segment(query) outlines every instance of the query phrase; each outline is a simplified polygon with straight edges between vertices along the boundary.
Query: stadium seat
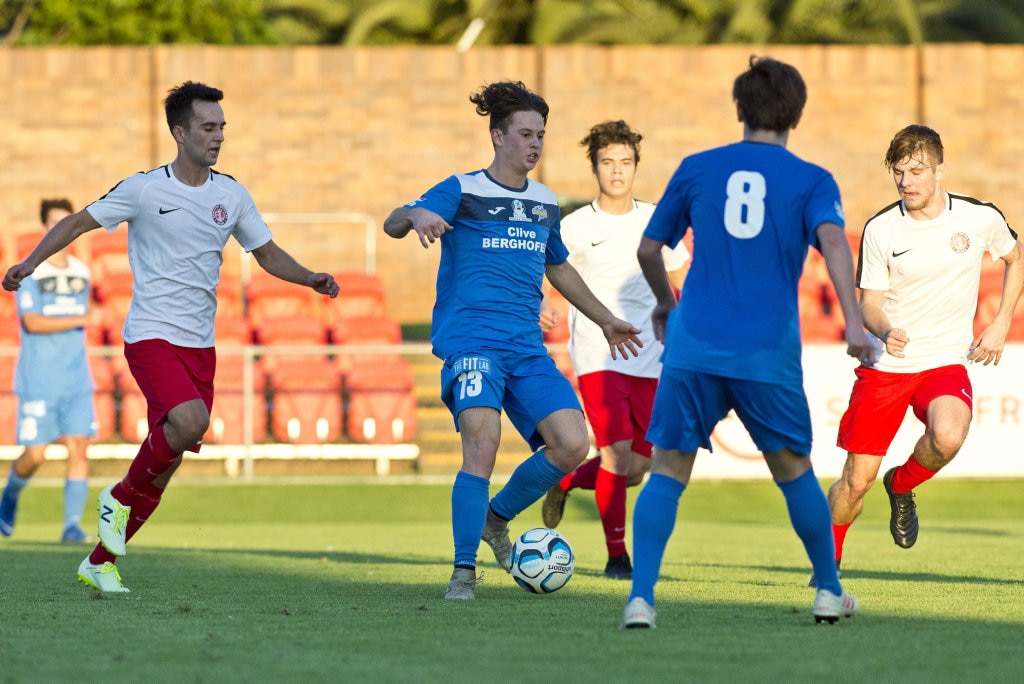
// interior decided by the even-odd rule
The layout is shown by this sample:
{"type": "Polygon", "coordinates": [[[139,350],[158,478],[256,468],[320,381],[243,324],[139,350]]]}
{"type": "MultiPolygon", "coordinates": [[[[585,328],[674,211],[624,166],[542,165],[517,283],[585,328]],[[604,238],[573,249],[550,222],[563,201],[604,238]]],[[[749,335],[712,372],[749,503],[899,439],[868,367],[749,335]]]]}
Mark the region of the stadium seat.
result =
{"type": "Polygon", "coordinates": [[[105,282],[111,275],[130,273],[131,269],[128,257],[128,230],[121,228],[111,232],[104,229],[91,231],[88,238],[89,246],[89,257],[83,260],[88,263],[92,271],[94,283],[105,282]]]}
{"type": "Polygon", "coordinates": [[[287,443],[320,444],[337,440],[342,435],[342,404],[340,379],[335,366],[325,358],[297,359],[276,367],[268,372],[271,401],[271,419],[270,432],[277,440],[287,443]]]}
{"type": "Polygon", "coordinates": [[[341,319],[386,316],[386,297],[382,280],[377,274],[354,271],[334,273],[340,291],[336,298],[324,301],[324,322],[332,328],[341,319]]]}
{"type": "Polygon", "coordinates": [[[33,230],[15,234],[14,239],[15,259],[22,260],[29,255],[41,239],[46,233],[41,230],[33,230]]]}
{"type": "MultiPolygon", "coordinates": [[[[243,356],[218,354],[214,397],[210,425],[204,437],[204,442],[215,444],[244,444],[246,438],[244,420],[245,412],[244,375],[245,361],[243,356]]],[[[264,439],[267,433],[267,417],[266,384],[265,375],[258,360],[253,360],[253,422],[252,441],[258,442],[264,439]]]]}
{"type": "Polygon", "coordinates": [[[94,403],[97,425],[96,441],[107,440],[117,433],[116,406],[114,393],[116,388],[114,372],[110,359],[102,356],[94,356],[89,357],[90,368],[95,387],[94,394],[94,403]]]}
{"type": "Polygon", "coordinates": [[[269,373],[280,367],[295,362],[301,363],[313,359],[321,361],[326,360],[326,352],[312,349],[308,352],[295,351],[283,353],[275,352],[273,346],[290,347],[317,347],[326,344],[326,333],[320,320],[311,316],[296,315],[291,317],[276,318],[265,320],[261,326],[253,329],[255,341],[266,348],[261,356],[265,370],[269,373]]]}
{"type": "Polygon", "coordinates": [[[123,344],[123,328],[126,317],[131,304],[133,289],[133,279],[131,273],[118,272],[109,275],[101,282],[95,283],[93,291],[95,300],[99,303],[103,311],[103,327],[107,343],[113,345],[123,344]]]}
{"type": "Polygon", "coordinates": [[[120,398],[120,409],[118,415],[118,431],[123,438],[129,442],[140,443],[148,436],[149,430],[146,400],[130,371],[123,355],[119,355],[111,359],[111,363],[117,383],[117,391],[120,398]]]}
{"type": "Polygon", "coordinates": [[[543,333],[543,339],[549,346],[549,353],[555,361],[557,367],[572,384],[574,388],[578,390],[578,382],[566,344],[570,338],[569,319],[570,303],[558,290],[552,287],[548,287],[543,306],[557,311],[558,321],[554,328],[543,333]]]}
{"type": "MultiPolygon", "coordinates": [[[[17,359],[16,353],[0,355],[0,444],[17,444],[16,430],[18,401],[13,391],[13,384],[17,359]]],[[[20,343],[19,321],[16,315],[7,315],[0,319],[0,347],[3,347],[15,353],[20,343]]]]}
{"type": "MultiPolygon", "coordinates": [[[[401,328],[396,320],[385,316],[364,317],[340,319],[335,327],[330,330],[331,340],[335,345],[397,345],[401,343],[401,328]]],[[[361,365],[376,365],[393,363],[401,358],[396,351],[384,351],[371,353],[340,352],[335,358],[343,377],[347,374],[351,368],[361,365]]]]}
{"type": "Polygon", "coordinates": [[[410,442],[418,432],[417,407],[414,391],[414,376],[411,366],[404,360],[399,359],[390,364],[361,365],[351,368],[345,379],[346,417],[346,433],[355,441],[374,444],[390,444],[410,442]]]}
{"type": "Polygon", "coordinates": [[[262,270],[253,275],[246,289],[247,306],[245,311],[258,340],[261,330],[267,322],[276,319],[319,318],[317,295],[313,290],[277,278],[262,270]]]}

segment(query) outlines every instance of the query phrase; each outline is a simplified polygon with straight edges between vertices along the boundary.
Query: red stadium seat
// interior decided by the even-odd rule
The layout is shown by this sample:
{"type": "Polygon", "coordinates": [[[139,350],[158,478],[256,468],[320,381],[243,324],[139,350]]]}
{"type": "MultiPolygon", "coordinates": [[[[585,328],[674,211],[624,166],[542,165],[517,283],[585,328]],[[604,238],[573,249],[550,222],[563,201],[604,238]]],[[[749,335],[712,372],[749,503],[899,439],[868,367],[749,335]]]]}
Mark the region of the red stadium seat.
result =
{"type": "Polygon", "coordinates": [[[111,360],[121,401],[118,419],[118,430],[122,437],[129,442],[140,443],[148,436],[149,430],[146,400],[130,372],[127,362],[121,354],[111,360]]]}
{"type": "Polygon", "coordinates": [[[414,439],[418,431],[417,416],[417,406],[414,391],[414,376],[411,366],[402,359],[390,364],[360,365],[352,369],[346,377],[345,390],[347,403],[346,418],[346,431],[353,440],[364,443],[379,444],[405,443],[414,439]]]}
{"type": "MultiPolygon", "coordinates": [[[[299,315],[291,317],[268,319],[258,328],[254,328],[254,335],[258,344],[268,347],[280,346],[315,347],[324,345],[326,341],[326,333],[320,320],[310,316],[299,315]]],[[[326,353],[322,351],[318,353],[279,353],[269,348],[262,357],[264,367],[268,373],[281,366],[296,362],[301,363],[311,359],[326,360],[326,353]]]]}
{"type": "Polygon", "coordinates": [[[285,318],[318,318],[319,314],[317,299],[318,295],[311,289],[281,280],[261,270],[253,276],[246,290],[247,298],[247,316],[258,339],[261,330],[268,321],[285,318]]]}
{"type": "Polygon", "coordinates": [[[342,435],[342,408],[341,385],[336,367],[324,357],[315,359],[295,360],[277,367],[268,373],[271,397],[271,421],[270,432],[277,440],[287,443],[321,444],[337,440],[342,435]]]}
{"type": "MultiPolygon", "coordinates": [[[[13,386],[17,356],[13,354],[9,355],[0,355],[0,443],[7,444],[17,444],[16,428],[17,420],[18,400],[13,391],[13,386]]],[[[19,322],[16,315],[9,315],[0,319],[0,346],[4,347],[13,352],[17,350],[20,341],[19,322]]]]}
{"type": "Polygon", "coordinates": [[[107,440],[116,434],[117,428],[115,396],[115,379],[114,372],[110,359],[102,356],[89,356],[90,368],[95,387],[94,394],[94,403],[97,425],[96,441],[107,440]]]}
{"type": "Polygon", "coordinates": [[[91,266],[94,283],[105,282],[111,275],[129,273],[131,269],[128,257],[128,230],[121,228],[112,232],[104,229],[89,232],[89,258],[84,260],[91,266]]]}
{"type": "MultiPolygon", "coordinates": [[[[244,444],[246,439],[244,422],[245,412],[244,376],[245,368],[244,356],[236,355],[218,354],[214,397],[210,425],[204,437],[204,442],[215,444],[244,444]]],[[[265,375],[259,361],[255,359],[253,371],[253,418],[252,441],[258,442],[264,439],[267,433],[267,412],[265,375]]]]}
{"type": "MultiPolygon", "coordinates": [[[[396,345],[401,343],[401,328],[397,321],[388,317],[359,317],[341,319],[331,331],[331,338],[335,345],[396,345]]],[[[340,352],[335,359],[343,375],[347,374],[351,368],[360,365],[376,365],[393,363],[401,358],[396,350],[370,354],[340,352]]]]}
{"type": "Polygon", "coordinates": [[[340,319],[386,316],[386,296],[382,281],[377,274],[353,271],[334,273],[339,289],[338,297],[323,302],[324,322],[330,327],[334,327],[340,319]]]}

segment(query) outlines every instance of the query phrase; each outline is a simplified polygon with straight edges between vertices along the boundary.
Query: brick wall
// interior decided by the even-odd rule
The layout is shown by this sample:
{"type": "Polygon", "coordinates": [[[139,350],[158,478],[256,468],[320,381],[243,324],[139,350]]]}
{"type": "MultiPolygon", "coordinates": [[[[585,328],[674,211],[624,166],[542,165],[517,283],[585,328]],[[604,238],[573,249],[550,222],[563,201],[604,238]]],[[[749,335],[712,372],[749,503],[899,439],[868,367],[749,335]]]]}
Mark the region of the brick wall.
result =
{"type": "MultiPolygon", "coordinates": [[[[466,97],[481,84],[507,78],[519,79],[545,96],[551,106],[545,155],[536,175],[563,196],[586,199],[593,193],[593,180],[578,142],[592,123],[608,118],[625,118],[645,135],[637,191],[642,198],[657,200],[682,155],[737,140],[741,133],[730,98],[731,84],[751,53],[768,54],[798,66],[809,85],[809,100],[803,121],[790,137],[791,150],[833,171],[844,193],[849,225],[857,231],[874,212],[896,196],[880,160],[894,131],[921,120],[943,133],[947,151],[946,188],[995,202],[1013,224],[1022,224],[1024,197],[1014,187],[1024,146],[1018,128],[1024,117],[1024,91],[1018,83],[1024,68],[1024,46],[935,45],[922,48],[869,46],[705,47],[587,47],[583,46],[480,48],[461,55],[449,48],[240,48],[163,46],[151,48],[0,48],[0,232],[4,264],[10,264],[14,234],[37,228],[37,205],[41,196],[67,195],[81,208],[125,176],[172,160],[174,149],[159,103],[168,88],[186,79],[202,80],[226,90],[227,141],[218,168],[246,184],[264,213],[352,213],[366,215],[377,224],[376,266],[387,282],[392,314],[407,323],[429,319],[438,252],[423,250],[415,240],[391,241],[378,230],[388,212],[451,173],[485,167],[492,158],[484,119],[477,117],[466,97]]],[[[339,223],[274,224],[276,240],[311,268],[336,271],[364,265],[363,224],[355,217],[339,223]]]]}

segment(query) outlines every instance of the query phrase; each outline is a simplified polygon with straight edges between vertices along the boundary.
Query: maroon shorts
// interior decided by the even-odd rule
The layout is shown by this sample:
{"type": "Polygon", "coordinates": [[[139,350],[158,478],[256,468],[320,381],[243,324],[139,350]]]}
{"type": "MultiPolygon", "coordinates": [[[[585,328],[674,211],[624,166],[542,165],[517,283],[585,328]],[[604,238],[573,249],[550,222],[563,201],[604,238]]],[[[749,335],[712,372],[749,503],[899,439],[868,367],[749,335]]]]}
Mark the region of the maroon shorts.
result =
{"type": "Polygon", "coordinates": [[[857,368],[849,405],[840,422],[837,445],[850,453],[884,456],[903,421],[908,407],[912,408],[915,415],[922,423],[926,423],[926,411],[931,401],[940,396],[954,396],[964,401],[972,409],[972,387],[965,366],[957,364],[915,373],[892,373],[864,367],[857,368]]]}
{"type": "MultiPolygon", "coordinates": [[[[125,343],[124,353],[132,374],[147,402],[147,416],[150,429],[165,422],[169,411],[180,404],[201,398],[208,411],[212,410],[216,355],[214,348],[192,348],[177,346],[159,338],[132,343],[125,343]]],[[[199,452],[198,442],[190,451],[199,452]]]]}
{"type": "Polygon", "coordinates": [[[598,447],[602,448],[624,440],[632,440],[632,451],[648,458],[651,454],[652,446],[645,438],[650,421],[654,398],[657,387],[657,379],[631,376],[612,371],[598,371],[578,376],[578,384],[585,412],[593,430],[598,447]]]}

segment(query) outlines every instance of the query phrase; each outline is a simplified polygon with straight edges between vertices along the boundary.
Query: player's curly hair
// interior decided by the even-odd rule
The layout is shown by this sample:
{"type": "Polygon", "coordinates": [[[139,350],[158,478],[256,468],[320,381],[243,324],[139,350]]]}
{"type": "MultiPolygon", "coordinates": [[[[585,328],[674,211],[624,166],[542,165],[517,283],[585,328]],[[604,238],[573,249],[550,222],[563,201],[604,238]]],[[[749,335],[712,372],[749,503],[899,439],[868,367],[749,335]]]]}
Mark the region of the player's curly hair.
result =
{"type": "Polygon", "coordinates": [[[193,102],[197,100],[211,102],[218,102],[223,99],[224,93],[218,89],[199,82],[187,81],[171,89],[163,102],[168,126],[171,131],[176,125],[188,130],[193,111],[193,102]]]}
{"type": "Polygon", "coordinates": [[[639,163],[640,157],[640,142],[643,137],[640,133],[635,131],[623,120],[611,121],[610,120],[592,126],[588,134],[579,143],[587,149],[587,155],[593,168],[597,166],[597,157],[599,150],[614,144],[621,144],[631,148],[635,155],[635,163],[639,163]]]}
{"type": "Polygon", "coordinates": [[[917,124],[908,126],[897,132],[890,143],[883,162],[887,169],[892,170],[898,164],[907,159],[920,157],[925,153],[932,165],[942,164],[944,160],[943,145],[939,134],[927,126],[917,124]]]}
{"type": "Polygon", "coordinates": [[[534,111],[540,114],[546,124],[549,106],[541,96],[531,91],[520,81],[504,81],[483,86],[468,98],[476,107],[476,113],[481,116],[489,116],[489,130],[497,129],[506,134],[513,115],[522,111],[534,111]]]}
{"type": "Polygon", "coordinates": [[[807,99],[806,85],[797,69],[790,65],[768,57],[759,57],[751,55],[749,69],[735,79],[732,93],[744,123],[752,129],[779,132],[787,131],[798,122],[807,99]]]}

